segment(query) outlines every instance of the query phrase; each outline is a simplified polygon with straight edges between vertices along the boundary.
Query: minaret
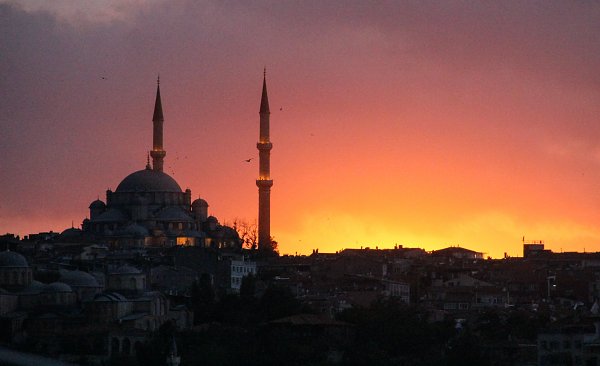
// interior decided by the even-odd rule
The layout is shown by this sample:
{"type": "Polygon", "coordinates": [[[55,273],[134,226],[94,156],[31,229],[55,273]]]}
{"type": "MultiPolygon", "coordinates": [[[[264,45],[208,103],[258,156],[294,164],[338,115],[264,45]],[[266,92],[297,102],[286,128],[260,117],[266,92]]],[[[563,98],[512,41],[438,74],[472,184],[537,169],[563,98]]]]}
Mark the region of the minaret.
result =
{"type": "Polygon", "coordinates": [[[259,140],[256,147],[259,151],[259,176],[256,181],[259,191],[258,239],[258,251],[271,250],[270,221],[270,191],[274,181],[270,177],[270,152],[272,148],[272,144],[269,137],[269,128],[270,114],[267,91],[266,80],[266,68],[265,68],[263,80],[263,84],[261,101],[259,115],[260,113],[260,129],[259,140]]]}
{"type": "Polygon", "coordinates": [[[153,162],[153,170],[161,172],[163,171],[163,159],[167,153],[163,149],[163,121],[164,121],[161,101],[160,92],[160,77],[157,80],[157,89],[154,112],[153,117],[153,148],[150,154],[152,158],[153,162]]]}

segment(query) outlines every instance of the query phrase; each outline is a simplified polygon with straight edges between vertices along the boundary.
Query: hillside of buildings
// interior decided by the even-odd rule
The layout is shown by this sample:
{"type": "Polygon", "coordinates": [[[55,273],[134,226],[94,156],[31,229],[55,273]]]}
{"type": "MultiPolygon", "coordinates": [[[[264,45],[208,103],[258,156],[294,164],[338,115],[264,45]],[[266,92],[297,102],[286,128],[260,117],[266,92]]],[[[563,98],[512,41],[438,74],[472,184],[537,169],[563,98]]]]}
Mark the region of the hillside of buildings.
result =
{"type": "Polygon", "coordinates": [[[524,244],[524,257],[491,259],[465,248],[455,247],[429,252],[419,248],[369,249],[349,249],[336,253],[313,253],[307,256],[262,256],[256,251],[236,247],[188,246],[122,248],[96,242],[73,241],[68,229],[62,233],[41,233],[22,238],[8,234],[1,237],[0,270],[0,342],[7,349],[83,365],[163,365],[175,362],[184,365],[274,365],[278,364],[409,365],[590,365],[600,357],[600,253],[552,253],[539,243],[524,244]]]}

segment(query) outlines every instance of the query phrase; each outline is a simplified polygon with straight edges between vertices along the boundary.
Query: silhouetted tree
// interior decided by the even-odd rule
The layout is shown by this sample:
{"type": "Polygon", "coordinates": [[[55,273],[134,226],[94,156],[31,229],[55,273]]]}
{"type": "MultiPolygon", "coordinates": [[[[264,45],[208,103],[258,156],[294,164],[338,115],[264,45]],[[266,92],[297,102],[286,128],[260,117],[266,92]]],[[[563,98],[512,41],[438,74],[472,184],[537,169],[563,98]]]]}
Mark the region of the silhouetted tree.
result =
{"type": "Polygon", "coordinates": [[[258,228],[256,222],[250,223],[247,221],[242,219],[236,218],[233,222],[233,228],[238,234],[242,242],[242,246],[244,249],[255,250],[258,244],[258,228]]]}
{"type": "Polygon", "coordinates": [[[483,351],[482,341],[481,338],[474,335],[468,329],[463,331],[460,335],[448,342],[445,358],[447,366],[478,365],[485,366],[491,364],[483,351]]]}
{"type": "Polygon", "coordinates": [[[277,255],[279,255],[278,247],[278,243],[274,238],[272,235],[270,238],[270,250],[277,255]]]}
{"type": "Polygon", "coordinates": [[[299,301],[294,296],[288,287],[280,286],[271,286],[266,289],[259,303],[259,307],[262,312],[263,319],[267,321],[300,313],[302,311],[302,307],[299,301]]]}

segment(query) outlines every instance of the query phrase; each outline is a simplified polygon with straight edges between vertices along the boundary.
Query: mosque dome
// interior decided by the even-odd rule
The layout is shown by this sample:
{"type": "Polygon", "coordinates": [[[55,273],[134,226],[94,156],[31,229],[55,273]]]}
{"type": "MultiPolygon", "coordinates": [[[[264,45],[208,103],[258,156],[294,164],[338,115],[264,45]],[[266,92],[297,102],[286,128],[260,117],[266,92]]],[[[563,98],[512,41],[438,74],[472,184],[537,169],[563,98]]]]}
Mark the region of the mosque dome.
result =
{"type": "Polygon", "coordinates": [[[61,273],[60,282],[63,282],[71,286],[80,287],[100,287],[95,277],[88,273],[82,271],[74,270],[76,271],[61,270],[60,273],[61,273]]]}
{"type": "Polygon", "coordinates": [[[62,239],[71,238],[75,238],[81,236],[82,232],[82,230],[77,228],[72,228],[69,228],[61,232],[60,236],[62,239]]]}
{"type": "Polygon", "coordinates": [[[172,177],[162,172],[149,169],[145,169],[133,173],[127,176],[117,187],[116,192],[172,192],[181,193],[182,191],[179,185],[172,177]]]}
{"type": "Polygon", "coordinates": [[[21,291],[22,294],[38,294],[40,293],[46,289],[46,285],[43,283],[39,281],[33,280],[29,286],[21,291]]]}
{"type": "Polygon", "coordinates": [[[55,282],[48,284],[45,288],[46,292],[71,292],[73,291],[71,287],[65,283],[61,282],[55,282]]]}
{"type": "Polygon", "coordinates": [[[209,206],[206,200],[199,198],[192,202],[192,207],[194,207],[198,206],[203,207],[201,206],[207,207],[209,206]]]}
{"type": "Polygon", "coordinates": [[[98,199],[97,199],[90,204],[89,208],[92,209],[104,209],[106,206],[106,204],[102,201],[98,199]]]}
{"type": "Polygon", "coordinates": [[[27,261],[24,256],[16,252],[7,250],[0,253],[0,267],[14,267],[21,268],[25,267],[25,268],[29,267],[27,261]]]}

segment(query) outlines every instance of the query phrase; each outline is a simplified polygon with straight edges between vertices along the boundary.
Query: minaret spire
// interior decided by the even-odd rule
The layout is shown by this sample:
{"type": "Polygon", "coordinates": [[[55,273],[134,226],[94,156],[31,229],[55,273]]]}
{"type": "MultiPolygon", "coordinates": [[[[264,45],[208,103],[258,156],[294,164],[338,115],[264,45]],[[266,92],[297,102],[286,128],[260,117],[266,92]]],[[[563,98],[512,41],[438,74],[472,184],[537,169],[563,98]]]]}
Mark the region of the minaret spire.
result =
{"type": "Polygon", "coordinates": [[[152,157],[153,163],[153,170],[163,172],[163,160],[167,152],[163,150],[163,123],[164,121],[162,107],[160,92],[160,78],[158,75],[157,82],[157,88],[155,104],[153,118],[153,147],[150,153],[152,157]]]}
{"type": "Polygon", "coordinates": [[[260,108],[259,112],[260,116],[260,126],[259,141],[256,146],[259,151],[259,176],[256,182],[259,189],[258,242],[258,250],[264,252],[272,250],[271,244],[270,225],[270,192],[273,182],[270,176],[270,152],[272,148],[272,144],[270,141],[269,127],[270,121],[270,114],[267,91],[266,80],[266,68],[265,66],[263,77],[263,84],[260,108]]]}
{"type": "Polygon", "coordinates": [[[260,111],[259,111],[261,114],[264,113],[270,114],[269,104],[268,99],[266,81],[266,67],[264,68],[263,83],[262,94],[261,98],[260,111]]]}

